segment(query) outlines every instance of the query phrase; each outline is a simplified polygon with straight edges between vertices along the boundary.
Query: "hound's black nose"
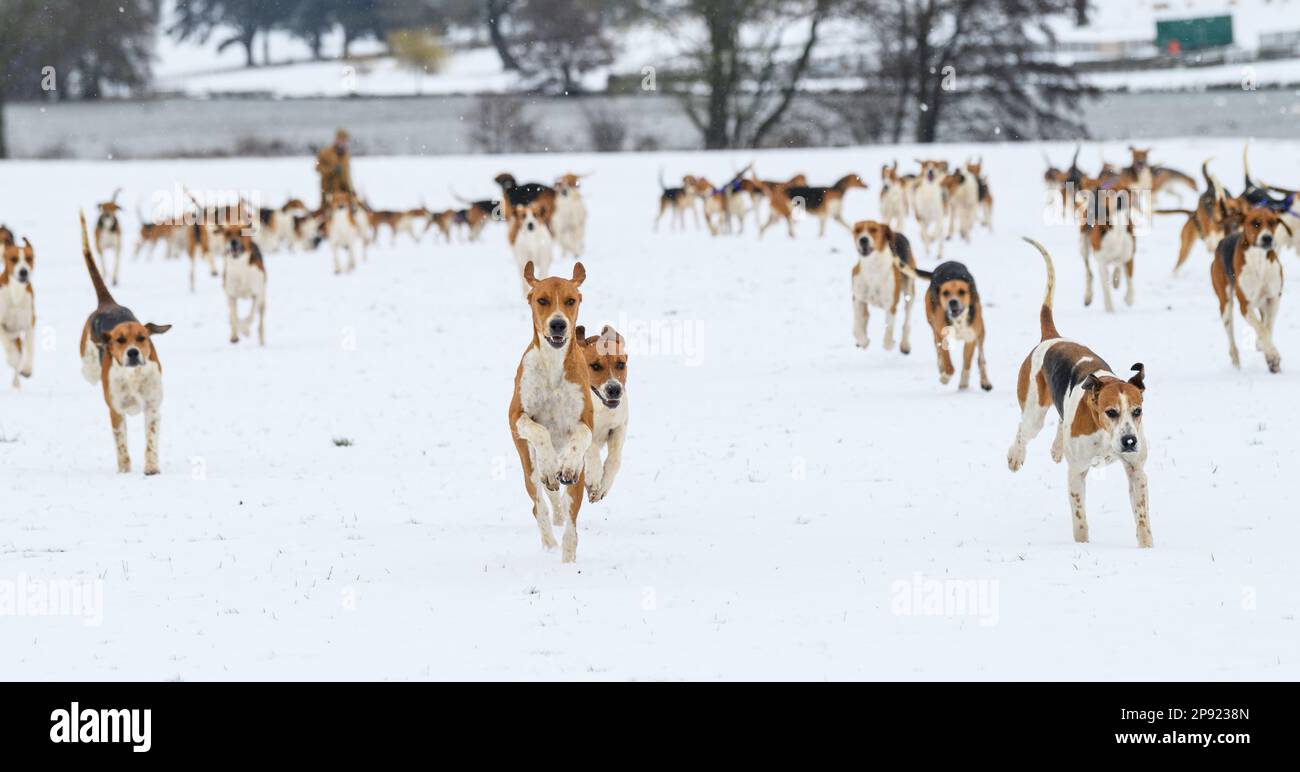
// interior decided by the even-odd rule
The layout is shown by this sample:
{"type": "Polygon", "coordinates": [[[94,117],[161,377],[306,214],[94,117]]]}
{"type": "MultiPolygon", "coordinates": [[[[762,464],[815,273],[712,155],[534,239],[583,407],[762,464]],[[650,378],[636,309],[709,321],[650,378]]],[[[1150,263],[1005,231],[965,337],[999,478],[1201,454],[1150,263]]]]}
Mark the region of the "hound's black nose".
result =
{"type": "Polygon", "coordinates": [[[535,224],[531,222],[527,223],[526,228],[529,231],[533,231],[535,228],[535,224]]]}
{"type": "Polygon", "coordinates": [[[24,269],[19,270],[18,275],[18,279],[21,281],[26,281],[29,275],[28,270],[24,268],[24,269]]]}
{"type": "Polygon", "coordinates": [[[1127,452],[1135,450],[1137,446],[1138,440],[1135,435],[1130,434],[1128,435],[1124,435],[1121,439],[1121,446],[1123,451],[1127,452]]]}
{"type": "Polygon", "coordinates": [[[135,348],[131,348],[126,352],[128,360],[135,361],[139,359],[140,354],[139,350],[135,348]]]}
{"type": "Polygon", "coordinates": [[[948,303],[949,310],[955,313],[960,309],[960,305],[958,300],[954,299],[950,299],[948,303]]]}
{"type": "Polygon", "coordinates": [[[551,334],[557,336],[561,335],[567,330],[567,324],[565,320],[557,318],[551,320],[548,326],[551,334]]]}
{"type": "Polygon", "coordinates": [[[610,399],[616,399],[620,397],[622,392],[622,386],[616,383],[606,386],[605,390],[606,396],[610,399]]]}
{"type": "Polygon", "coordinates": [[[869,239],[865,236],[859,238],[859,245],[864,249],[868,248],[869,244],[869,239]]]}
{"type": "Polygon", "coordinates": [[[1274,239],[1272,234],[1266,234],[1261,235],[1260,242],[1261,246],[1266,248],[1272,246],[1274,239]]]}

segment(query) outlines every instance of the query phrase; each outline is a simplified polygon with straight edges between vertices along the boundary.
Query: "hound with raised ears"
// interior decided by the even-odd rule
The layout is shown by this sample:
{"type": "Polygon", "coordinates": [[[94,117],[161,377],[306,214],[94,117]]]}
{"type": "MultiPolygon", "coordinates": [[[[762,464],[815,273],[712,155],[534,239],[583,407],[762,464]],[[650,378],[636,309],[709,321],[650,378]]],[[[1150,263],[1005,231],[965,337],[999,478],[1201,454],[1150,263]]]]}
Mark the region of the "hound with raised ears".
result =
{"type": "Polygon", "coordinates": [[[1289,228],[1276,213],[1267,209],[1256,208],[1249,211],[1240,230],[1227,236],[1219,243],[1211,271],[1212,284],[1218,298],[1220,315],[1229,341],[1229,353],[1234,366],[1240,367],[1240,359],[1236,344],[1233,323],[1233,300],[1237,302],[1240,312],[1255,332],[1257,349],[1263,352],[1270,372],[1280,372],[1280,355],[1273,341],[1273,334],[1283,288],[1283,268],[1275,250],[1280,230],[1289,232],[1289,228]]]}
{"type": "Polygon", "coordinates": [[[114,252],[114,259],[111,282],[113,286],[117,286],[119,279],[123,241],[119,216],[121,209],[116,200],[121,192],[121,187],[114,191],[111,200],[97,204],[99,213],[94,230],[95,247],[103,265],[102,272],[108,274],[108,251],[114,252]]]}
{"type": "Polygon", "coordinates": [[[99,383],[109,412],[116,448],[118,473],[129,473],[131,465],[128,449],[125,416],[144,413],[146,442],[144,474],[153,475],[160,472],[158,449],[161,402],[163,398],[162,369],[152,338],[168,331],[172,325],[140,324],[130,310],[116,303],[103,281],[91,252],[85,216],[80,217],[83,255],[97,298],[97,307],[90,315],[83,328],[80,344],[83,376],[92,384],[99,383]]]}
{"type": "Polygon", "coordinates": [[[521,460],[525,483],[544,548],[553,549],[557,546],[543,499],[548,498],[552,511],[565,525],[562,546],[562,562],[575,562],[578,538],[576,522],[582,500],[585,458],[593,438],[593,409],[588,367],[579,346],[573,344],[581,299],[580,287],[586,276],[582,262],[575,265],[571,280],[555,277],[537,279],[531,262],[523,268],[533,325],[533,338],[521,358],[508,414],[512,436],[521,460]]]}
{"type": "Polygon", "coordinates": [[[1136,241],[1133,219],[1133,203],[1123,191],[1091,179],[1084,182],[1084,188],[1080,193],[1084,208],[1080,228],[1080,248],[1085,270],[1085,286],[1084,305],[1089,306],[1093,299],[1093,279],[1092,260],[1096,260],[1106,312],[1115,312],[1111,288],[1118,290],[1123,280],[1126,286],[1124,301],[1130,307],[1134,301],[1134,284],[1133,279],[1136,251],[1136,241]]]}
{"type": "Polygon", "coordinates": [[[367,258],[366,222],[362,218],[364,213],[351,194],[344,192],[333,192],[328,195],[324,227],[326,237],[330,244],[333,263],[333,270],[336,275],[343,273],[344,269],[339,260],[340,252],[346,250],[348,259],[346,271],[350,273],[355,270],[357,263],[357,252],[361,253],[363,260],[367,258]]]}
{"type": "Polygon", "coordinates": [[[1089,536],[1085,505],[1086,476],[1092,467],[1121,461],[1126,471],[1139,548],[1153,546],[1149,520],[1147,482],[1144,466],[1148,451],[1143,432],[1144,365],[1135,363],[1131,368],[1136,374],[1126,381],[1115,375],[1104,361],[1089,348],[1061,337],[1055,326],[1052,309],[1054,271],[1050,255],[1039,243],[1025,239],[1041,253],[1047,265],[1047,287],[1040,313],[1040,341],[1024,361],[1019,372],[1017,394],[1022,414],[1008,457],[1008,466],[1014,473],[1024,464],[1027,443],[1041,431],[1047,411],[1054,404],[1060,420],[1051,450],[1052,460],[1067,462],[1069,495],[1075,542],[1088,542],[1089,536]]]}
{"type": "Polygon", "coordinates": [[[606,325],[598,336],[586,337],[584,326],[577,327],[577,340],[585,359],[593,399],[593,438],[586,455],[585,467],[586,487],[590,501],[595,504],[607,495],[621,466],[622,453],[627,431],[628,416],[627,393],[627,354],[624,339],[613,327],[606,325]],[[607,448],[607,453],[602,463],[601,450],[607,448]]]}
{"type": "Polygon", "coordinates": [[[948,198],[943,185],[944,179],[947,175],[948,161],[918,160],[921,170],[914,187],[912,200],[914,216],[918,225],[921,240],[928,256],[941,259],[943,254],[944,225],[948,217],[948,198]],[[931,245],[937,244],[937,249],[931,245]]]}
{"type": "Polygon", "coordinates": [[[916,268],[909,241],[901,234],[895,233],[885,224],[872,221],[860,221],[852,227],[855,246],[859,257],[851,272],[851,285],[853,308],[853,336],[858,347],[865,348],[869,347],[868,328],[869,309],[873,306],[884,310],[887,315],[884,350],[892,350],[894,343],[894,326],[900,298],[904,300],[902,336],[899,345],[900,353],[910,354],[910,314],[914,298],[914,280],[902,272],[901,266],[916,268]]]}
{"type": "Polygon", "coordinates": [[[953,339],[963,345],[963,367],[959,385],[960,389],[968,389],[972,360],[977,352],[981,388],[986,391],[993,389],[988,374],[984,350],[985,337],[984,314],[974,278],[966,267],[959,262],[949,261],[939,265],[932,271],[925,271],[906,264],[900,264],[900,269],[907,275],[930,281],[926,296],[926,317],[934,335],[941,384],[946,384],[955,372],[949,353],[953,339]]]}
{"type": "Polygon", "coordinates": [[[685,214],[688,210],[692,214],[697,230],[700,224],[700,215],[696,202],[698,198],[697,191],[697,179],[691,175],[685,175],[681,187],[670,187],[665,185],[661,168],[659,182],[661,191],[658,214],[654,222],[656,232],[665,213],[670,213],[670,226],[675,230],[685,229],[685,214]]]}
{"type": "Polygon", "coordinates": [[[525,274],[525,267],[531,265],[538,274],[544,277],[549,274],[554,252],[554,240],[547,222],[547,206],[538,201],[528,205],[517,206],[509,219],[508,238],[520,272],[523,294],[528,295],[532,287],[525,274]]]}
{"type": "Polygon", "coordinates": [[[230,343],[238,343],[240,334],[249,335],[253,320],[257,316],[259,345],[265,346],[265,322],[267,279],[261,250],[245,228],[238,225],[228,225],[224,230],[225,251],[223,281],[223,287],[228,303],[231,334],[230,343]],[[242,320],[238,314],[238,302],[247,299],[250,303],[248,316],[242,320]]]}
{"type": "Polygon", "coordinates": [[[882,166],[880,202],[881,220],[895,232],[901,233],[904,229],[909,211],[908,192],[898,172],[898,163],[896,159],[891,166],[882,166]]]}
{"type": "Polygon", "coordinates": [[[568,173],[559,178],[553,186],[556,192],[555,209],[551,221],[551,229],[563,253],[576,259],[582,257],[585,251],[585,231],[587,212],[580,187],[581,181],[591,173],[579,175],[568,173]]]}
{"type": "Polygon", "coordinates": [[[14,371],[12,385],[15,389],[20,388],[20,377],[30,378],[33,371],[35,315],[34,289],[31,281],[34,270],[34,250],[29,240],[24,238],[21,246],[11,243],[0,244],[0,256],[3,260],[3,267],[0,271],[0,342],[3,346],[7,362],[14,371]]]}
{"type": "Polygon", "coordinates": [[[770,208],[769,220],[759,230],[760,238],[766,230],[780,219],[785,219],[790,237],[794,238],[794,222],[800,212],[817,218],[819,222],[819,237],[824,237],[828,219],[833,219],[852,232],[853,228],[843,217],[843,202],[848,190],[855,188],[868,189],[867,185],[856,173],[843,176],[830,187],[779,184],[775,185],[764,183],[769,198],[770,208]]]}

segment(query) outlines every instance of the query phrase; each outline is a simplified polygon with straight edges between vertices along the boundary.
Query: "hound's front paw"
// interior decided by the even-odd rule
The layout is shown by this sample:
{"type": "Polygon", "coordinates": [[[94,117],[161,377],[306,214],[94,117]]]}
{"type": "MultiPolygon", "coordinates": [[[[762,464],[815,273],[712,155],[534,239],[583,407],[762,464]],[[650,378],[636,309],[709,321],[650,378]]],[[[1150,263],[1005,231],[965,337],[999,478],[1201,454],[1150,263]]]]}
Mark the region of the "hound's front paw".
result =
{"type": "Polygon", "coordinates": [[[1019,470],[1023,465],[1025,458],[1025,448],[1018,446],[1013,446],[1009,451],[1007,456],[1009,469],[1014,472],[1019,470]]]}
{"type": "Polygon", "coordinates": [[[151,476],[160,474],[160,468],[155,464],[153,465],[147,465],[143,473],[147,476],[151,476]]]}
{"type": "Polygon", "coordinates": [[[559,466],[556,476],[559,483],[566,486],[571,485],[577,482],[581,474],[583,467],[583,456],[576,454],[560,459],[559,466]]]}
{"type": "Polygon", "coordinates": [[[602,480],[593,485],[588,485],[588,495],[590,503],[596,503],[600,501],[607,495],[610,486],[602,479],[602,480]]]}
{"type": "Polygon", "coordinates": [[[981,380],[981,386],[982,390],[987,391],[991,391],[993,387],[990,381],[985,380],[981,380]]]}

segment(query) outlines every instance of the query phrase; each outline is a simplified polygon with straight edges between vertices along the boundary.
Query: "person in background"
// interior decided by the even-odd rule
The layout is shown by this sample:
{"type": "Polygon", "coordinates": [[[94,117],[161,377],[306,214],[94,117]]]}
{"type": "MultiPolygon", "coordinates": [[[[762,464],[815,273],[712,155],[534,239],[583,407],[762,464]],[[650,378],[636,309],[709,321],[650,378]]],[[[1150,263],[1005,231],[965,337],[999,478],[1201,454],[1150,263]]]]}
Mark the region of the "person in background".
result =
{"type": "Polygon", "coordinates": [[[329,194],[336,192],[354,193],[350,170],[349,133],[341,128],[336,131],[334,142],[320,151],[316,159],[316,172],[320,176],[321,194],[321,208],[325,206],[329,194]]]}

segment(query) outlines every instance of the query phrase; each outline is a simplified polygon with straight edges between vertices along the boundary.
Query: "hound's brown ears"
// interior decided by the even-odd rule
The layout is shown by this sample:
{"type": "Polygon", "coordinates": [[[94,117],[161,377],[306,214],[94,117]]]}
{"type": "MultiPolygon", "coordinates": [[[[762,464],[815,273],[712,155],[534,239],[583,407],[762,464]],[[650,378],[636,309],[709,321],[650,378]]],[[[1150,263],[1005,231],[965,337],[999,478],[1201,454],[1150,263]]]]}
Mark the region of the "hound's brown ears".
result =
{"type": "MultiPolygon", "coordinates": [[[[29,250],[33,249],[32,245],[27,237],[24,237],[23,240],[24,247],[29,250]]],[[[1290,232],[1289,226],[1287,231],[1290,232]]],[[[1284,225],[1285,227],[1285,223],[1281,223],[1284,225]]]]}
{"type": "Polygon", "coordinates": [[[535,285],[537,281],[535,274],[535,269],[533,261],[528,261],[525,266],[523,275],[526,282],[529,286],[535,285]]]}
{"type": "Polygon", "coordinates": [[[148,329],[151,335],[160,335],[166,333],[172,328],[171,324],[160,325],[151,322],[145,324],[146,329],[148,329]]]}
{"type": "Polygon", "coordinates": [[[1141,391],[1145,389],[1144,383],[1145,369],[1143,363],[1136,363],[1131,366],[1131,370],[1135,371],[1135,375],[1130,378],[1128,382],[1133,385],[1141,391]]]}
{"type": "MultiPolygon", "coordinates": [[[[1294,233],[1291,227],[1283,220],[1279,218],[1278,223],[1281,227],[1286,229],[1288,235],[1294,236],[1294,233]]],[[[26,239],[23,240],[26,242],[26,239]]]]}
{"type": "Polygon", "coordinates": [[[580,286],[586,278],[586,273],[584,265],[580,262],[577,262],[573,268],[572,277],[572,281],[576,286],[580,286]]]}
{"type": "Polygon", "coordinates": [[[580,345],[585,345],[585,340],[586,336],[585,331],[585,326],[581,325],[578,325],[575,330],[576,339],[580,345]]]}
{"type": "Polygon", "coordinates": [[[1102,388],[1102,382],[1097,378],[1095,374],[1091,374],[1079,385],[1083,390],[1093,392],[1094,394],[1102,388]]]}

